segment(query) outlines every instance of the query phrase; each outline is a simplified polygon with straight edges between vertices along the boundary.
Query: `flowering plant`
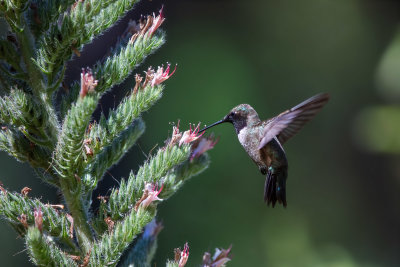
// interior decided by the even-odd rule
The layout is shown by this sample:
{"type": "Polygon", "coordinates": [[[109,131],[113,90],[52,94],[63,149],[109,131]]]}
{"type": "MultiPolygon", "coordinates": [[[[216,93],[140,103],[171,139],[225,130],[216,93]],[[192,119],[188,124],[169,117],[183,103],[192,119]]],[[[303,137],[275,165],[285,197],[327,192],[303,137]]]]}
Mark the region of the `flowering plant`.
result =
{"type": "MultiPolygon", "coordinates": [[[[0,40],[0,149],[22,162],[28,162],[43,181],[58,189],[65,203],[45,204],[41,200],[29,197],[30,188],[24,187],[20,193],[7,191],[4,185],[0,185],[0,214],[25,240],[27,251],[33,263],[40,266],[149,266],[156,246],[156,238],[162,227],[155,219],[158,203],[174,194],[188,178],[203,171],[209,165],[208,156],[204,152],[215,145],[215,141],[198,135],[198,127],[179,133],[179,127],[174,127],[172,137],[134,173],[121,180],[119,187],[111,190],[109,195],[100,197],[100,208],[96,211],[91,210],[92,194],[108,169],[118,162],[144,132],[145,125],[140,115],[149,109],[162,95],[165,81],[175,72],[169,67],[148,68],[144,76],[136,75],[136,84],[116,108],[109,111],[107,118],[103,113],[97,123],[91,118],[101,98],[107,91],[127,78],[136,66],[165,42],[165,35],[159,28],[165,20],[162,11],[131,23],[109,56],[95,65],[82,70],[80,78],[70,85],[67,90],[62,90],[67,63],[73,55],[80,56],[82,47],[106,30],[138,2],[134,0],[81,0],[75,1],[65,0],[35,1],[12,0],[0,2],[0,16],[8,24],[8,35],[0,40]]],[[[188,259],[190,248],[186,245],[178,260],[166,263],[183,267],[188,259]]]]}

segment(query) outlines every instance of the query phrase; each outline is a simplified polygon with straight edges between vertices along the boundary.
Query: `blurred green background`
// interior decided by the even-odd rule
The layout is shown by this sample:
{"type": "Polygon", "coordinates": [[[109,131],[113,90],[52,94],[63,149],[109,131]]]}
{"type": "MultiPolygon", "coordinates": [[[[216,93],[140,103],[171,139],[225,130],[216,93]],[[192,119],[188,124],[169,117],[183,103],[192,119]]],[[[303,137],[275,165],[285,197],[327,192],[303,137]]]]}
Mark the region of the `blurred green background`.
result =
{"type": "MultiPolygon", "coordinates": [[[[190,258],[187,266],[199,266],[204,251],[214,252],[214,247],[227,247],[232,243],[234,256],[229,266],[400,266],[400,63],[400,4],[396,1],[319,0],[288,1],[164,1],[166,21],[162,28],[167,32],[167,44],[144,63],[138,71],[167,62],[178,63],[177,72],[166,83],[165,96],[144,117],[148,128],[140,141],[103,181],[99,193],[105,193],[109,187],[116,184],[113,178],[127,177],[130,169],[135,170],[155,145],[161,146],[171,132],[171,123],[181,119],[181,129],[188,127],[188,122],[208,124],[220,119],[233,107],[241,103],[251,104],[265,120],[319,92],[330,92],[331,100],[318,116],[285,145],[290,167],[287,188],[288,207],[267,207],[263,202],[264,178],[242,148],[231,125],[222,125],[213,129],[221,141],[209,153],[212,160],[210,168],[190,181],[173,197],[159,206],[158,218],[166,226],[159,236],[159,245],[154,266],[164,266],[166,258],[173,258],[173,248],[182,246],[188,240],[190,247],[190,258]]],[[[141,1],[131,13],[114,28],[85,48],[81,57],[73,60],[69,66],[68,80],[78,79],[81,67],[90,66],[107,52],[124,29],[129,18],[138,19],[140,15],[157,11],[163,1],[141,1]]],[[[26,185],[33,189],[30,195],[55,202],[55,190],[43,184],[25,164],[17,163],[1,151],[0,156],[0,179],[8,189],[18,191],[26,185]]],[[[0,255],[2,266],[22,266],[29,265],[22,241],[4,221],[0,225],[0,255]]],[[[127,90],[121,86],[105,96],[99,110],[105,110],[116,105],[127,90]]],[[[131,79],[123,85],[131,88],[135,82],[131,79]]]]}

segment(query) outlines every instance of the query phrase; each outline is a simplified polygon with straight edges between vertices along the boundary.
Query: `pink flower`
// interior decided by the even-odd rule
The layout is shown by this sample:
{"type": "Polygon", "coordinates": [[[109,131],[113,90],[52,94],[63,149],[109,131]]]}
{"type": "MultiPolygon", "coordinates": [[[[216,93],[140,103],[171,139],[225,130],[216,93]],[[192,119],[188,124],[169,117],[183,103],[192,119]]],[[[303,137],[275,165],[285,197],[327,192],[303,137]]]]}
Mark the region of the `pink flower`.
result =
{"type": "Polygon", "coordinates": [[[172,76],[176,70],[176,64],[174,69],[171,74],[170,72],[170,65],[169,63],[167,67],[164,72],[163,66],[159,67],[158,68],[156,72],[154,74],[153,78],[151,82],[151,86],[153,87],[156,85],[160,84],[172,76]]]}
{"type": "Polygon", "coordinates": [[[159,14],[156,18],[153,12],[153,21],[152,25],[148,31],[150,38],[155,32],[161,25],[165,20],[165,17],[163,15],[162,10],[163,12],[163,7],[162,7],[159,12],[159,14]]]}
{"type": "Polygon", "coordinates": [[[159,190],[158,191],[158,186],[154,185],[150,183],[146,183],[144,188],[142,197],[139,200],[135,205],[135,210],[136,210],[140,207],[146,208],[147,207],[153,202],[156,201],[161,201],[164,199],[160,199],[158,196],[162,190],[163,188],[163,184],[159,190]]]}
{"type": "Polygon", "coordinates": [[[185,131],[182,136],[181,141],[180,139],[179,145],[180,147],[183,143],[187,144],[192,142],[196,140],[201,137],[204,133],[198,134],[200,125],[200,123],[199,123],[196,128],[195,127],[192,131],[192,127],[190,124],[190,130],[185,131]]]}
{"type": "Polygon", "coordinates": [[[98,82],[98,80],[95,80],[95,79],[92,72],[90,68],[86,68],[86,72],[85,69],[82,69],[81,76],[81,82],[80,97],[83,98],[85,97],[87,93],[91,93],[94,92],[94,88],[97,86],[98,82]]]}
{"type": "Polygon", "coordinates": [[[192,160],[197,157],[198,157],[207,151],[213,148],[215,145],[219,140],[218,138],[214,140],[213,136],[212,135],[210,136],[205,138],[201,138],[198,144],[194,149],[190,157],[190,160],[192,160]]]}
{"type": "Polygon", "coordinates": [[[214,267],[218,267],[225,266],[226,263],[231,260],[230,256],[229,255],[231,249],[231,245],[227,250],[223,249],[221,250],[217,248],[216,247],[216,251],[213,257],[213,262],[211,266],[214,267]]]}
{"type": "Polygon", "coordinates": [[[87,155],[93,156],[93,151],[91,147],[90,146],[92,142],[90,138],[86,139],[84,139],[83,145],[85,152],[86,156],[87,155]]]}
{"type": "Polygon", "coordinates": [[[34,209],[34,216],[35,226],[40,230],[38,231],[42,232],[43,222],[43,212],[41,211],[41,207],[38,208],[40,209],[34,209]]]}
{"type": "Polygon", "coordinates": [[[173,146],[181,140],[182,134],[179,130],[179,125],[180,121],[178,119],[178,122],[176,126],[173,126],[172,136],[171,139],[168,140],[168,146],[171,147],[173,146]]]}
{"type": "Polygon", "coordinates": [[[184,248],[180,255],[180,258],[178,263],[178,267],[183,267],[185,266],[189,256],[189,247],[187,241],[184,246],[184,248]]]}
{"type": "Polygon", "coordinates": [[[220,267],[225,266],[226,263],[231,260],[231,256],[229,255],[232,246],[231,246],[227,249],[220,249],[216,248],[216,251],[211,260],[211,256],[210,253],[206,252],[203,257],[203,263],[202,267],[220,267]]]}

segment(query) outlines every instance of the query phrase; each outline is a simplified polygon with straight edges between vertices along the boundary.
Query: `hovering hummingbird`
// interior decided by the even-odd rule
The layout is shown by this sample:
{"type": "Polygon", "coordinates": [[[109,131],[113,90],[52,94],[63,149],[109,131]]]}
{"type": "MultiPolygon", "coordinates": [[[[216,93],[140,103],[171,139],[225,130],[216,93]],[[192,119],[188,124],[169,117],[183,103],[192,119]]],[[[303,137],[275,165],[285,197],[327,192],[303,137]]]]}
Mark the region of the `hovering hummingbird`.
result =
{"type": "Polygon", "coordinates": [[[232,109],[223,119],[212,124],[199,131],[202,132],[212,127],[222,123],[228,122],[232,123],[238,136],[239,141],[252,160],[255,162],[262,174],[266,176],[264,191],[264,201],[270,204],[274,207],[277,201],[287,207],[286,196],[286,184],[288,164],[285,152],[282,146],[285,142],[293,136],[309,121],[314,117],[329,100],[329,94],[325,93],[321,93],[312,97],[272,118],[264,121],[261,121],[256,111],[249,104],[241,104],[232,109]]]}

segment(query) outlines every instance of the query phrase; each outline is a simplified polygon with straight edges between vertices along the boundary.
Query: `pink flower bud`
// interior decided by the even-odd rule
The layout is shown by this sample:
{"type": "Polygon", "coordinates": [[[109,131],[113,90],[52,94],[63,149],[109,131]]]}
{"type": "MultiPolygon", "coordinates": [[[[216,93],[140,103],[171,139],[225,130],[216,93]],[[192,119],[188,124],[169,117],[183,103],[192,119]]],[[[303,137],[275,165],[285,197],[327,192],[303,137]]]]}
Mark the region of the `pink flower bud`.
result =
{"type": "Polygon", "coordinates": [[[43,211],[42,213],[40,206],[39,208],[34,210],[34,216],[35,226],[40,230],[38,231],[42,232],[43,224],[43,211]]]}
{"type": "Polygon", "coordinates": [[[86,68],[86,72],[85,69],[82,69],[81,76],[81,82],[80,97],[83,98],[88,94],[86,93],[90,93],[94,92],[94,88],[97,86],[98,82],[98,80],[95,80],[95,79],[92,72],[90,68],[86,68]]]}

